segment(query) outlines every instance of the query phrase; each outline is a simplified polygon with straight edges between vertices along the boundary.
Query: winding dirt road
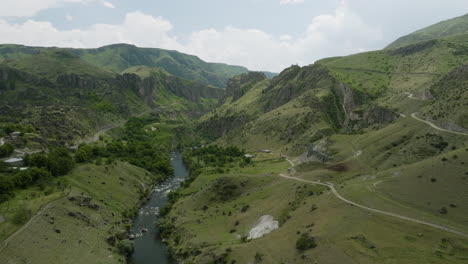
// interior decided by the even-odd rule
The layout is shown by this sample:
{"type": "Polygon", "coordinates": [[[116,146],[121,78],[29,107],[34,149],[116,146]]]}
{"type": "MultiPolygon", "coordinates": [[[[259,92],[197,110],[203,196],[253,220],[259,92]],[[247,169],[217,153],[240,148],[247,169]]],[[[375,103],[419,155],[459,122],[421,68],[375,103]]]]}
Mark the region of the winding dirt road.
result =
{"type": "Polygon", "coordinates": [[[411,117],[416,120],[424,123],[428,125],[437,130],[450,133],[461,135],[468,136],[468,133],[466,133],[450,130],[442,128],[429,121],[427,121],[417,117],[416,114],[418,113],[413,113],[412,112],[411,117]]]}
{"type": "MultiPolygon", "coordinates": [[[[416,116],[418,114],[416,113],[412,113],[411,116],[414,119],[420,122],[422,122],[437,130],[450,133],[461,135],[468,136],[468,133],[461,132],[457,131],[450,130],[442,128],[429,121],[422,119],[416,116]]],[[[408,92],[404,92],[404,94],[408,95],[407,97],[410,99],[422,101],[425,101],[425,99],[417,98],[414,95],[414,94],[408,92]]],[[[406,117],[406,115],[400,113],[400,114],[402,117],[406,117]]]]}
{"type": "MultiPolygon", "coordinates": [[[[388,212],[372,208],[353,202],[345,198],[339,194],[332,183],[327,182],[325,183],[316,181],[312,181],[298,178],[291,176],[287,174],[279,174],[279,176],[284,178],[298,181],[312,184],[317,185],[325,186],[329,188],[336,197],[344,202],[349,204],[372,212],[389,216],[404,220],[415,223],[424,225],[441,230],[466,238],[468,238],[468,234],[463,232],[446,227],[416,219],[404,216],[399,214],[393,213],[388,212]]],[[[290,164],[294,167],[294,162],[287,157],[283,155],[290,164]]]]}

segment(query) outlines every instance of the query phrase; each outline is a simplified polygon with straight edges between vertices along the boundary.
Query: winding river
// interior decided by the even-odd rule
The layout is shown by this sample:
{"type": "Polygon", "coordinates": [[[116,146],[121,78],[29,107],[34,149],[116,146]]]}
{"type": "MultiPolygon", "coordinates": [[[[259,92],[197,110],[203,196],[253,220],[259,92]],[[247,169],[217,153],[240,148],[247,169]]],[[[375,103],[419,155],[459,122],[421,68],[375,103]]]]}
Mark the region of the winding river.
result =
{"type": "Polygon", "coordinates": [[[159,208],[163,207],[167,202],[167,194],[171,191],[177,189],[185,177],[189,175],[189,172],[183,161],[181,153],[171,153],[171,164],[174,170],[174,176],[163,183],[156,186],[150,200],[140,209],[134,220],[134,224],[130,231],[133,234],[137,236],[134,241],[134,251],[128,263],[135,264],[171,264],[176,263],[170,259],[166,245],[163,243],[159,233],[159,229],[155,224],[159,217],[159,208]]]}

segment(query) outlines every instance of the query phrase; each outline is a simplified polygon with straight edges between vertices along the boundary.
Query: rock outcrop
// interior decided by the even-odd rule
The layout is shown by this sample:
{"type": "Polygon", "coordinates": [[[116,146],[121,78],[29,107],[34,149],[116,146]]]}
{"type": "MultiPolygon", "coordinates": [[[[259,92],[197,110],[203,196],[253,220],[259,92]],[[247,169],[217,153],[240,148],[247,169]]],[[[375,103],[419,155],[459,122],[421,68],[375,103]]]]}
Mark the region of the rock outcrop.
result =
{"type": "Polygon", "coordinates": [[[247,72],[249,73],[242,74],[234,77],[228,80],[226,90],[223,98],[224,102],[227,98],[232,97],[233,102],[237,100],[244,95],[257,83],[266,79],[267,78],[264,73],[260,72],[247,72]]]}

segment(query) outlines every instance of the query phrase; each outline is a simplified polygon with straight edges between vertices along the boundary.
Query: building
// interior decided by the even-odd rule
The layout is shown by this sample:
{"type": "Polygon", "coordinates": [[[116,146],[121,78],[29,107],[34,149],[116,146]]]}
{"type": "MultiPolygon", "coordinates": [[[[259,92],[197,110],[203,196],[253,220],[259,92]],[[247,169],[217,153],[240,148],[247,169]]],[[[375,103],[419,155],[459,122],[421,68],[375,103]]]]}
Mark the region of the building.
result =
{"type": "Polygon", "coordinates": [[[15,157],[4,160],[4,164],[11,167],[20,167],[24,166],[24,159],[20,157],[15,157]]]}

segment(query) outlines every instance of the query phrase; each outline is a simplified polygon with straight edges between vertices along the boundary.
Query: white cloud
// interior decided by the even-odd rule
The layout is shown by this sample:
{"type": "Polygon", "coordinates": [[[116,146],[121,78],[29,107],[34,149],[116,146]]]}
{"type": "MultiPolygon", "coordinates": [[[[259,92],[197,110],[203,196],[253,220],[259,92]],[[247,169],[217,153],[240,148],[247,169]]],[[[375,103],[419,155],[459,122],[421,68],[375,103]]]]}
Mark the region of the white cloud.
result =
{"type": "Polygon", "coordinates": [[[297,4],[304,3],[304,0],[280,0],[280,4],[285,4],[283,5],[292,4],[297,4]]]}
{"type": "Polygon", "coordinates": [[[168,21],[158,17],[154,17],[138,12],[127,13],[122,24],[113,25],[107,24],[96,24],[89,28],[84,30],[75,29],[61,31],[57,29],[49,22],[35,21],[30,19],[23,23],[19,24],[11,24],[6,21],[0,20],[0,33],[3,43],[17,43],[26,45],[47,46],[55,46],[85,48],[97,47],[110,44],[119,43],[126,43],[151,47],[159,47],[169,49],[181,49],[180,45],[177,41],[176,37],[170,36],[169,33],[172,29],[172,24],[168,21]]]}
{"type": "Polygon", "coordinates": [[[108,8],[113,8],[111,9],[115,8],[114,4],[110,3],[112,2],[107,1],[103,1],[103,5],[108,8]]]}
{"type": "Polygon", "coordinates": [[[66,16],[65,14],[65,19],[68,21],[73,21],[74,18],[72,18],[74,17],[69,14],[67,14],[66,16]]]}
{"type": "Polygon", "coordinates": [[[52,8],[64,6],[64,5],[73,3],[78,4],[89,4],[95,2],[101,2],[105,7],[112,8],[116,8],[111,2],[103,0],[1,0],[1,6],[6,8],[0,8],[0,17],[31,17],[36,15],[41,11],[52,8]]]}
{"type": "Polygon", "coordinates": [[[93,0],[2,0],[0,12],[0,17],[29,17],[33,16],[39,12],[43,10],[48,9],[53,7],[57,7],[67,3],[86,3],[93,0]]]}
{"type": "Polygon", "coordinates": [[[0,20],[0,33],[2,43],[14,43],[39,46],[54,46],[90,48],[117,43],[127,43],[145,47],[155,47],[180,51],[196,55],[207,61],[228,63],[246,66],[253,70],[260,70],[279,71],[292,64],[298,64],[303,65],[312,63],[318,59],[331,56],[345,55],[366,50],[383,37],[379,28],[366,24],[342,2],[334,13],[315,17],[300,36],[296,37],[287,35],[277,36],[255,29],[244,29],[233,27],[227,27],[221,30],[211,29],[206,29],[194,32],[189,35],[186,42],[181,41],[172,33],[173,25],[168,21],[160,17],[155,17],[139,12],[128,13],[121,24],[96,24],[86,29],[60,30],[54,27],[51,23],[31,20],[18,24],[14,24],[0,20]]]}
{"type": "Polygon", "coordinates": [[[211,29],[193,33],[184,51],[199,55],[202,59],[244,65],[252,69],[261,70],[279,71],[286,67],[296,63],[302,65],[310,64],[319,59],[332,56],[346,55],[367,50],[372,44],[381,40],[383,36],[380,29],[366,24],[342,2],[334,13],[315,17],[302,35],[296,38],[286,35],[276,37],[265,32],[253,29],[241,29],[228,27],[221,31],[211,29]]]}

